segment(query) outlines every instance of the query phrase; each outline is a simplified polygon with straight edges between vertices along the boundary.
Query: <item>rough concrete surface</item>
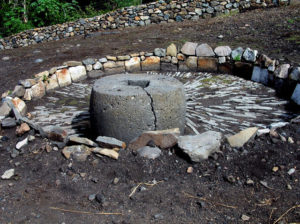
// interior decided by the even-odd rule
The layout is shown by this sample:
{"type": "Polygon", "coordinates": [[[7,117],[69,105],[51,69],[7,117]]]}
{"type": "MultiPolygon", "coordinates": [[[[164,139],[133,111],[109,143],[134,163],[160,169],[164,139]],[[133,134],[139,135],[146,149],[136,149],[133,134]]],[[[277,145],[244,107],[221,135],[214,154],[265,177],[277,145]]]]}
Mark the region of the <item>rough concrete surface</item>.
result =
{"type": "Polygon", "coordinates": [[[90,106],[91,112],[92,125],[97,134],[114,137],[124,141],[128,143],[133,139],[138,136],[144,131],[169,129],[178,127],[182,133],[185,125],[185,118],[186,106],[184,89],[182,83],[173,78],[161,76],[140,74],[121,74],[119,75],[109,76],[96,81],[93,87],[90,106]]]}

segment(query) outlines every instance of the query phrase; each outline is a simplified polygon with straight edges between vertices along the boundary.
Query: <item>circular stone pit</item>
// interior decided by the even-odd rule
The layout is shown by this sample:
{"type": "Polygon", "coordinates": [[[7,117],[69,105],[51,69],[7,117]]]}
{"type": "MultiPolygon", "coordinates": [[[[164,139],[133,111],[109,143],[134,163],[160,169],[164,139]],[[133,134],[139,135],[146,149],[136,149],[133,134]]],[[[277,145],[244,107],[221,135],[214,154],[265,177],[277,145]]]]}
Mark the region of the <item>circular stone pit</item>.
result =
{"type": "Polygon", "coordinates": [[[98,135],[114,137],[127,143],[140,135],[143,131],[156,130],[161,130],[173,128],[179,128],[182,134],[185,127],[186,104],[184,88],[182,83],[176,79],[169,77],[159,75],[133,74],[119,74],[105,77],[96,81],[92,90],[90,107],[92,127],[98,135]]]}

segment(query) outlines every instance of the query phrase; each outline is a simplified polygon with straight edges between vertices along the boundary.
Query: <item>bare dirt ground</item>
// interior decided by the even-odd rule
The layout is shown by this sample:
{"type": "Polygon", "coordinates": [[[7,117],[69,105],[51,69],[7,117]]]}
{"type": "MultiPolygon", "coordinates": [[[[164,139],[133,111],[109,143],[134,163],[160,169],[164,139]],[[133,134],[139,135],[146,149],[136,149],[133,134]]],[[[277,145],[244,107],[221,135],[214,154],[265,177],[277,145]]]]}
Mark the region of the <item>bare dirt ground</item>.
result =
{"type": "MultiPolygon", "coordinates": [[[[166,151],[156,160],[143,159],[126,150],[121,152],[119,161],[91,156],[85,163],[67,161],[58,150],[48,153],[44,150],[45,140],[38,138],[24,149],[22,154],[15,158],[10,158],[11,152],[17,142],[25,137],[16,138],[14,128],[0,131],[2,136],[7,136],[9,140],[1,142],[0,155],[0,174],[11,168],[15,168],[16,174],[12,180],[0,180],[0,223],[245,223],[296,223],[300,221],[300,186],[299,182],[300,148],[300,124],[293,124],[278,130],[281,135],[294,138],[294,144],[272,139],[269,135],[261,136],[240,149],[232,149],[224,142],[221,152],[201,163],[191,163],[174,148],[166,151]],[[90,194],[99,194],[99,201],[87,199],[90,194]],[[185,171],[191,166],[194,171],[190,175],[185,171]],[[104,215],[98,212],[110,212],[119,214],[104,215]],[[297,171],[291,175],[287,173],[294,167],[297,171]],[[137,191],[129,197],[135,187],[137,191]]],[[[142,51],[151,51],[156,47],[163,47],[172,41],[180,45],[185,41],[207,42],[213,46],[224,44],[234,47],[248,46],[275,58],[294,63],[300,63],[300,4],[294,4],[288,7],[252,11],[236,15],[209,19],[199,21],[150,26],[106,33],[98,33],[87,38],[79,37],[11,50],[0,51],[0,59],[6,56],[10,57],[8,61],[0,60],[0,88],[1,92],[12,88],[19,79],[30,77],[36,73],[60,64],[68,60],[79,60],[89,57],[101,57],[107,55],[118,55],[142,51]],[[43,59],[42,63],[33,62],[39,58],[43,59]],[[223,35],[224,39],[219,39],[218,35],[223,35]]]]}

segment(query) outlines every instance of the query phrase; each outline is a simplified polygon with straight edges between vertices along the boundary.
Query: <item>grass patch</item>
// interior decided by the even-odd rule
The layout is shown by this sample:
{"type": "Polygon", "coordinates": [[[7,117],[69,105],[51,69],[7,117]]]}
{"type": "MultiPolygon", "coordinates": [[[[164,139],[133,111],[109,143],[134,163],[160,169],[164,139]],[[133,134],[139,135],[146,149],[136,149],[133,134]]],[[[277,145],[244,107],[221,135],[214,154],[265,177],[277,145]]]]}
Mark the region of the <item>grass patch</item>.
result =
{"type": "Polygon", "coordinates": [[[293,41],[298,45],[300,45],[300,34],[294,34],[296,35],[292,35],[285,40],[291,41],[293,41]]]}

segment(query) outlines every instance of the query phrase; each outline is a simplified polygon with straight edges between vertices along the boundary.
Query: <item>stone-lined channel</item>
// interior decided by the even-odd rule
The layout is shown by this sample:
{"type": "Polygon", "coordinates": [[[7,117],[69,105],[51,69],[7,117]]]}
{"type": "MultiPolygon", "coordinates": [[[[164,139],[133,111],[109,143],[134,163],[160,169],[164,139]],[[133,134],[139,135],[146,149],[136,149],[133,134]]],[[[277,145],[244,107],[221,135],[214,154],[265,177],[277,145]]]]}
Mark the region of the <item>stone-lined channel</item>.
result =
{"type": "MultiPolygon", "coordinates": [[[[266,128],[269,124],[281,121],[287,121],[298,114],[288,109],[289,101],[277,97],[274,90],[261,84],[230,75],[226,75],[205,73],[184,73],[180,72],[164,73],[149,72],[148,74],[159,74],[174,77],[178,79],[184,83],[187,99],[187,118],[186,133],[199,133],[210,130],[220,131],[226,134],[233,134],[245,128],[255,126],[262,128],[266,128]]],[[[33,116],[33,121],[43,126],[46,131],[53,125],[57,125],[63,127],[70,134],[76,134],[81,136],[89,133],[89,100],[92,87],[95,80],[87,80],[81,83],[74,83],[67,87],[61,88],[43,98],[43,106],[36,106],[31,113],[33,116]]]]}

